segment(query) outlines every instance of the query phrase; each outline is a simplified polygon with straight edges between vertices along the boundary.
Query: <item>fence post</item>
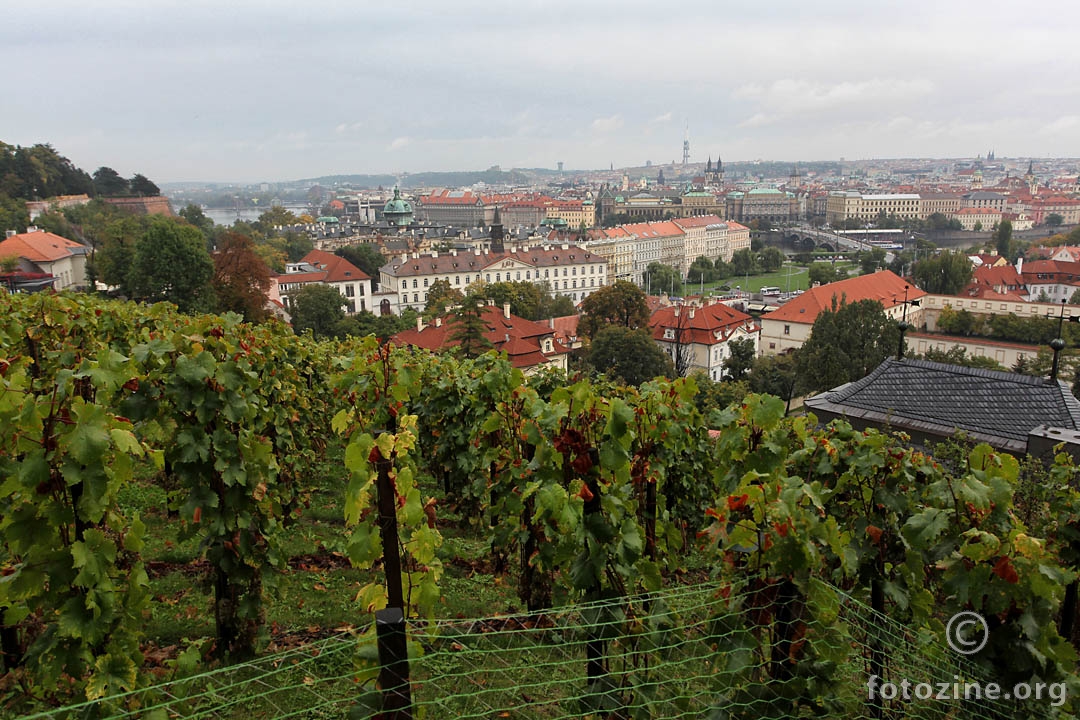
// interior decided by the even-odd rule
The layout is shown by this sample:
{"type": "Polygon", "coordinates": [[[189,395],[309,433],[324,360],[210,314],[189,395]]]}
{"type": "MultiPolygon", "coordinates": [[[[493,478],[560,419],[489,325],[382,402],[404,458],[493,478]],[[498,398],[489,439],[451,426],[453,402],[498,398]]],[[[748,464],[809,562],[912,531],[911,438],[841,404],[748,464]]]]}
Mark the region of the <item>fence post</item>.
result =
{"type": "Polygon", "coordinates": [[[403,610],[397,607],[388,607],[375,613],[379,661],[381,668],[379,676],[379,683],[382,694],[382,720],[412,720],[411,697],[409,678],[409,668],[406,637],[406,625],[403,610]]]}
{"type": "MultiPolygon", "coordinates": [[[[404,609],[404,600],[401,575],[401,562],[396,514],[397,507],[395,487],[390,477],[390,471],[394,462],[389,458],[382,458],[381,454],[376,462],[377,474],[377,499],[380,535],[383,551],[383,567],[387,591],[388,607],[404,609]]],[[[376,431],[376,436],[382,431],[376,431]]]]}

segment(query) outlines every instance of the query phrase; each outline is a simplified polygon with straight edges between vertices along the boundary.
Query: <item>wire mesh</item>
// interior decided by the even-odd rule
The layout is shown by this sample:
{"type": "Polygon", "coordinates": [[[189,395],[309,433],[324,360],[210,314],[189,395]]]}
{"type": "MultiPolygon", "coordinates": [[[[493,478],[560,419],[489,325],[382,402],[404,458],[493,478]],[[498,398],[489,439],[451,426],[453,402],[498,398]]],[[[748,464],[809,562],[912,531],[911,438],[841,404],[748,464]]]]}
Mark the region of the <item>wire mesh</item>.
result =
{"type": "MultiPolygon", "coordinates": [[[[1053,717],[1050,700],[987,699],[983,690],[992,679],[980,667],[945,648],[936,637],[919,635],[830,585],[815,585],[812,614],[807,596],[787,598],[773,586],[732,587],[711,583],[524,614],[411,623],[409,629],[412,718],[511,718],[529,720],[591,717],[626,720],[692,718],[721,720],[812,717],[1004,719],[1053,717]],[[899,689],[903,681],[931,686],[933,697],[904,699],[899,689]],[[876,695],[871,696],[867,682],[877,675],[876,695]],[[938,697],[946,684],[950,697],[938,697]],[[887,698],[889,685],[898,692],[887,698]]],[[[354,632],[246,663],[90,703],[40,713],[32,718],[235,718],[254,719],[350,717],[379,718],[378,666],[374,632],[354,632]]]]}

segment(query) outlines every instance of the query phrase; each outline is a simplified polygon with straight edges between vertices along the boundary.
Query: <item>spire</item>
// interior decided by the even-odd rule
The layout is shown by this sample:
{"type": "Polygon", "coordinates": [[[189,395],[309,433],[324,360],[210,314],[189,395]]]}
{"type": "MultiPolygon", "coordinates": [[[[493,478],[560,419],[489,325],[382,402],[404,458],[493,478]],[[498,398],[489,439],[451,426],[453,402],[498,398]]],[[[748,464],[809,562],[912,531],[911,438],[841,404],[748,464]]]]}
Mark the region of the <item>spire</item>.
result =
{"type": "Polygon", "coordinates": [[[504,253],[504,231],[500,211],[498,205],[495,208],[490,234],[491,248],[491,253],[504,253]]]}
{"type": "Polygon", "coordinates": [[[710,155],[707,162],[706,169],[706,174],[708,174],[712,172],[712,166],[711,155],[710,155]]]}

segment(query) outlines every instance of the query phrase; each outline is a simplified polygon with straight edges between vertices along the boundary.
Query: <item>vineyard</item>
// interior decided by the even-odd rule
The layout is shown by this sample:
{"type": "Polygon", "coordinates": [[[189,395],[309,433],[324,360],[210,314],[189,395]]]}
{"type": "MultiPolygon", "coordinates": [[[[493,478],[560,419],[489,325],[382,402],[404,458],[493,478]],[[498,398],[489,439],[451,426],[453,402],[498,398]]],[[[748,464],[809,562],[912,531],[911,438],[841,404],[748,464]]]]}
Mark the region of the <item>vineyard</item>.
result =
{"type": "Polygon", "coordinates": [[[1025,716],[1073,712],[1080,519],[1076,471],[1065,454],[1048,468],[975,446],[946,458],[910,448],[903,437],[785,416],[782,400],[759,395],[705,418],[696,407],[693,381],[657,381],[634,388],[543,373],[528,378],[494,355],[468,361],[382,346],[373,339],[318,343],[280,324],[246,325],[234,316],[187,316],[165,305],[146,307],[73,295],[0,296],[0,611],[0,712],[5,716],[92,717],[400,717],[395,702],[432,717],[934,717],[1016,717],[1016,706],[908,705],[865,695],[867,676],[1064,683],[1071,697],[1058,707],[1024,705],[1025,716]],[[944,637],[947,618],[966,609],[988,619],[988,643],[969,659],[949,654],[944,637]]]}

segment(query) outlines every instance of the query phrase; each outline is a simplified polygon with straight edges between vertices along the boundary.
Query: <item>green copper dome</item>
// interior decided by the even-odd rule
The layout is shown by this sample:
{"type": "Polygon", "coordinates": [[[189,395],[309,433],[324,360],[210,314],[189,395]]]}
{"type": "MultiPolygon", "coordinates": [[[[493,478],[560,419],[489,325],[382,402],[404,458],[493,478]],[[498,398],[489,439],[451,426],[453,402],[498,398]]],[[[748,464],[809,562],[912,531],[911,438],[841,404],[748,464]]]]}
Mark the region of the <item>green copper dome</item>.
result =
{"type": "Polygon", "coordinates": [[[401,198],[399,189],[395,188],[394,193],[394,197],[386,202],[383,209],[384,216],[389,224],[398,227],[406,227],[412,222],[413,208],[409,202],[401,198]]]}

